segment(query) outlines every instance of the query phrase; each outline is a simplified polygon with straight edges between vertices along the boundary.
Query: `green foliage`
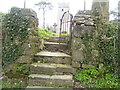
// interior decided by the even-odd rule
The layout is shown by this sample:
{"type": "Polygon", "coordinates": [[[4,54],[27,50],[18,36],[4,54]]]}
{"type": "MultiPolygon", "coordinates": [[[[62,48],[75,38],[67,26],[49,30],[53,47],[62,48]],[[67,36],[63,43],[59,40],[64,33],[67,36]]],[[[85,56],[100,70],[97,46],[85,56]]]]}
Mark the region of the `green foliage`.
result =
{"type": "Polygon", "coordinates": [[[23,9],[17,8],[12,8],[10,12],[11,13],[6,14],[3,20],[3,36],[4,34],[3,39],[3,62],[4,64],[7,63],[11,62],[15,60],[20,56],[22,55],[23,51],[22,46],[28,36],[29,31],[28,30],[28,26],[30,21],[29,21],[27,17],[21,15],[20,12],[23,9]]]}
{"type": "Polygon", "coordinates": [[[94,22],[96,23],[96,27],[95,30],[89,31],[82,31],[81,35],[80,35],[82,39],[82,43],[86,46],[85,47],[83,51],[84,55],[84,63],[89,63],[91,61],[98,63],[102,63],[106,66],[116,66],[118,62],[116,56],[117,58],[117,48],[116,43],[118,35],[117,31],[118,25],[117,27],[117,23],[114,23],[110,22],[106,23],[106,21],[102,20],[102,22],[99,18],[94,22]],[[92,50],[94,50],[98,51],[98,55],[99,56],[95,57],[95,55],[93,55],[92,50]],[[94,56],[95,58],[93,58],[94,56]]]}
{"type": "Polygon", "coordinates": [[[118,82],[118,75],[117,75],[110,73],[111,71],[110,70],[106,68],[103,68],[99,70],[93,69],[82,69],[80,72],[75,75],[76,80],[78,80],[85,85],[87,85],[94,88],[119,88],[118,85],[119,85],[118,82]]]}
{"type": "Polygon", "coordinates": [[[10,88],[23,88],[23,86],[27,83],[21,80],[20,82],[20,80],[12,79],[6,79],[8,80],[2,83],[2,87],[3,89],[10,88]]]}
{"type": "Polygon", "coordinates": [[[18,71],[22,71],[24,69],[22,65],[19,65],[17,68],[18,71]]]}
{"type": "MultiPolygon", "coordinates": [[[[105,65],[103,66],[110,67],[114,67],[112,68],[117,69],[118,67],[118,61],[117,57],[118,53],[117,43],[116,43],[118,39],[117,36],[118,38],[118,31],[117,33],[118,23],[116,22],[109,22],[103,19],[102,20],[100,16],[99,18],[99,14],[95,20],[95,27],[94,29],[96,30],[92,30],[86,31],[88,30],[84,31],[86,30],[81,31],[80,36],[82,38],[81,40],[85,47],[83,51],[84,59],[82,63],[88,63],[97,64],[102,63],[105,65]]],[[[114,70],[115,72],[118,70],[114,70]]]]}
{"type": "Polygon", "coordinates": [[[113,23],[109,22],[110,23],[105,23],[105,21],[103,20],[97,20],[96,23],[97,27],[96,29],[98,33],[97,40],[96,39],[96,44],[100,53],[100,57],[104,60],[99,62],[101,62],[107,67],[111,67],[116,68],[114,67],[118,66],[117,55],[117,47],[116,43],[118,35],[116,34],[118,33],[117,30],[117,23],[113,23]]]}
{"type": "Polygon", "coordinates": [[[42,29],[38,28],[38,35],[40,38],[47,39],[47,37],[53,36],[53,32],[49,30],[45,29],[42,29]]]}
{"type": "Polygon", "coordinates": [[[95,84],[94,88],[119,88],[118,80],[118,76],[113,74],[107,74],[102,78],[101,78],[96,81],[96,86],[95,84]]]}
{"type": "Polygon", "coordinates": [[[93,35],[93,31],[88,31],[90,32],[83,31],[85,32],[81,33],[81,35],[82,41],[86,48],[85,47],[83,51],[84,55],[84,58],[83,63],[89,63],[91,61],[92,63],[93,59],[92,56],[91,51],[96,49],[97,46],[93,48],[92,47],[91,42],[94,41],[93,35]]]}
{"type": "Polygon", "coordinates": [[[0,12],[0,22],[1,22],[3,18],[5,15],[5,14],[0,12]]]}
{"type": "Polygon", "coordinates": [[[99,72],[95,69],[82,69],[80,72],[75,75],[76,80],[80,80],[78,81],[85,83],[83,84],[88,84],[89,85],[93,83],[94,83],[97,78],[97,77],[99,74],[99,72]]]}

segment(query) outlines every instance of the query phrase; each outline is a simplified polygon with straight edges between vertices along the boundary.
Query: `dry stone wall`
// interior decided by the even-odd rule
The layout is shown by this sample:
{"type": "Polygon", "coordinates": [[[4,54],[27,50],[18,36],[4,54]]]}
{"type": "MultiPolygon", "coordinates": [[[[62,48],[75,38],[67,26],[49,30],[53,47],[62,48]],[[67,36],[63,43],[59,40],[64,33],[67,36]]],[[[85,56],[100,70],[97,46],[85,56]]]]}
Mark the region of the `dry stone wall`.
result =
{"type": "Polygon", "coordinates": [[[29,31],[30,30],[28,37],[22,47],[23,48],[24,48],[23,56],[22,56],[16,60],[16,62],[21,63],[32,63],[33,56],[38,52],[40,51],[41,41],[41,40],[38,36],[37,28],[38,26],[38,20],[36,12],[30,9],[23,9],[21,12],[22,15],[28,18],[29,18],[30,22],[29,26],[28,27],[29,31]]]}
{"type": "MultiPolygon", "coordinates": [[[[16,69],[17,65],[22,64],[26,67],[29,67],[29,64],[32,63],[33,59],[34,59],[34,55],[38,52],[43,48],[43,40],[38,37],[38,30],[37,32],[38,24],[38,20],[36,12],[30,9],[14,8],[13,9],[12,7],[11,12],[15,12],[16,14],[12,13],[14,14],[12,18],[13,19],[15,19],[17,17],[24,18],[28,20],[29,20],[29,24],[28,24],[26,29],[23,29],[23,27],[19,25],[21,25],[25,26],[23,25],[25,24],[21,24],[25,22],[23,20],[23,22],[21,21],[19,22],[19,18],[17,18],[18,20],[18,22],[15,23],[18,24],[17,26],[16,24],[17,27],[13,27],[16,26],[14,25],[12,26],[14,31],[18,31],[16,32],[18,33],[13,33],[16,35],[12,38],[14,39],[10,39],[9,37],[11,37],[10,34],[8,38],[7,34],[7,29],[9,32],[9,26],[8,28],[4,27],[3,30],[2,35],[3,33],[3,39],[4,43],[3,43],[1,43],[6,45],[5,42],[9,41],[8,42],[8,43],[10,42],[14,43],[16,47],[12,47],[9,45],[3,48],[13,48],[12,51],[12,52],[7,51],[8,54],[7,55],[8,59],[12,57],[9,55],[13,55],[11,56],[17,58],[14,60],[11,59],[7,61],[3,64],[8,65],[3,69],[7,69],[7,71],[11,71],[9,70],[15,71],[14,66],[16,69]],[[22,31],[27,30],[28,32],[28,34],[26,38],[22,40],[20,39],[22,34],[23,35],[25,34],[22,32],[18,32],[20,30],[24,30],[22,31]],[[18,53],[13,52],[14,48],[17,52],[18,49],[18,53]],[[6,64],[8,63],[9,65],[6,64]],[[22,45],[21,43],[22,41],[22,45]],[[15,15],[17,16],[14,16],[15,15]],[[19,52],[20,51],[22,52],[19,52]],[[13,63],[15,64],[12,64],[13,63]]],[[[11,19],[10,21],[6,21],[7,23],[9,23],[7,22],[12,23],[11,19]]],[[[10,13],[6,15],[12,14],[10,13]]],[[[4,55],[5,57],[5,52],[4,55]]],[[[6,60],[1,60],[4,61],[6,60]]],[[[11,23],[10,25],[12,25],[11,23]]],[[[6,19],[6,16],[5,17],[6,19]]]]}
{"type": "Polygon", "coordinates": [[[23,9],[21,12],[22,15],[27,17],[31,21],[28,27],[29,31],[30,29],[29,36],[26,40],[22,47],[23,48],[24,48],[23,56],[22,56],[15,61],[18,63],[23,63],[27,64],[32,63],[32,61],[34,57],[34,55],[42,49],[43,49],[43,40],[38,37],[38,30],[37,32],[38,28],[38,20],[36,12],[30,9],[23,9]]]}
{"type": "Polygon", "coordinates": [[[99,53],[96,46],[95,45],[95,38],[97,34],[97,32],[95,30],[95,25],[94,21],[96,18],[92,15],[92,11],[79,11],[75,16],[73,21],[74,27],[73,25],[72,41],[71,48],[72,46],[72,66],[76,68],[81,68],[79,67],[86,68],[94,68],[96,66],[97,62],[97,61],[99,58],[99,53]]]}

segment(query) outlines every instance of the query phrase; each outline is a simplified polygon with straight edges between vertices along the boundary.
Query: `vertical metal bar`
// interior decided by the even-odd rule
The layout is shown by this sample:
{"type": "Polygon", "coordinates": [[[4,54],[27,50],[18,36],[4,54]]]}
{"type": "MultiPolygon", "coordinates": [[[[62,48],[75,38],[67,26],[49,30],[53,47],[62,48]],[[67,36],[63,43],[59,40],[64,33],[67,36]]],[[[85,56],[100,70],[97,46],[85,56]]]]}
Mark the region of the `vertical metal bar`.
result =
{"type": "Polygon", "coordinates": [[[60,39],[61,35],[62,23],[62,19],[60,19],[60,27],[59,38],[59,45],[60,43],[60,39]]]}
{"type": "Polygon", "coordinates": [[[64,31],[65,26],[63,21],[62,23],[62,27],[63,26],[61,31],[61,33],[63,29],[64,31]]]}
{"type": "Polygon", "coordinates": [[[69,25],[69,15],[68,13],[68,17],[67,21],[68,19],[67,24],[67,34],[69,34],[69,27],[68,29],[69,25]]]}
{"type": "Polygon", "coordinates": [[[66,19],[65,22],[65,27],[64,31],[66,31],[66,19]]]}

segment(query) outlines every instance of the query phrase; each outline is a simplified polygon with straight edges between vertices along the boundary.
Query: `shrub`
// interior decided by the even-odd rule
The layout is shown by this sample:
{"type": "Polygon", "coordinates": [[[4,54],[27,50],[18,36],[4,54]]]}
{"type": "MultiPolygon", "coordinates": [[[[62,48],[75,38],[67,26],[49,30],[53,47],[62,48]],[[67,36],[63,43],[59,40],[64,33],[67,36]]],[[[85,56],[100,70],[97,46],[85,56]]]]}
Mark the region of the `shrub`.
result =
{"type": "Polygon", "coordinates": [[[49,30],[45,29],[40,29],[38,26],[38,35],[40,38],[47,39],[47,37],[53,36],[53,32],[49,30]]]}

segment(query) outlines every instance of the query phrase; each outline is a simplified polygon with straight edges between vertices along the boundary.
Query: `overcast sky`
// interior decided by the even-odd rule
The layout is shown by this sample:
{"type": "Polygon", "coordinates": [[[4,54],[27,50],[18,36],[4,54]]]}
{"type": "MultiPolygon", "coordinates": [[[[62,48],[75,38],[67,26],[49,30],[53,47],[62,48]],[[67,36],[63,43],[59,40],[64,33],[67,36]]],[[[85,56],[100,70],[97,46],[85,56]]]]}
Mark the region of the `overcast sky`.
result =
{"type": "MultiPolygon", "coordinates": [[[[46,12],[46,21],[48,25],[53,25],[53,23],[57,23],[58,5],[58,3],[65,2],[69,2],[70,10],[70,12],[74,15],[76,14],[78,10],[83,10],[84,8],[84,0],[46,0],[52,3],[53,7],[53,9],[46,12]]],[[[2,12],[7,13],[10,8],[14,6],[22,8],[24,7],[24,0],[0,0],[0,12],[2,12]]],[[[31,8],[37,12],[40,24],[41,27],[42,24],[42,12],[38,11],[38,8],[33,4],[35,4],[41,1],[42,0],[26,0],[26,6],[27,8],[31,8]]],[[[117,2],[120,0],[109,0],[110,4],[109,7],[110,5],[110,10],[115,10],[113,9],[117,8],[117,2]]],[[[89,10],[91,9],[92,1],[93,0],[86,0],[86,9],[89,10]]]]}

